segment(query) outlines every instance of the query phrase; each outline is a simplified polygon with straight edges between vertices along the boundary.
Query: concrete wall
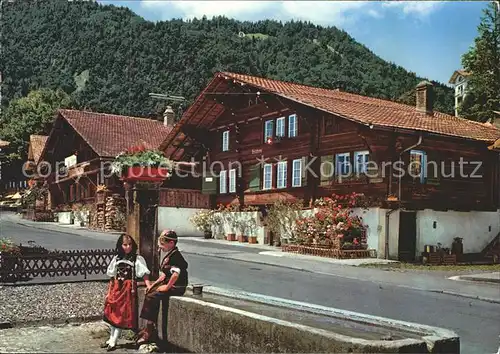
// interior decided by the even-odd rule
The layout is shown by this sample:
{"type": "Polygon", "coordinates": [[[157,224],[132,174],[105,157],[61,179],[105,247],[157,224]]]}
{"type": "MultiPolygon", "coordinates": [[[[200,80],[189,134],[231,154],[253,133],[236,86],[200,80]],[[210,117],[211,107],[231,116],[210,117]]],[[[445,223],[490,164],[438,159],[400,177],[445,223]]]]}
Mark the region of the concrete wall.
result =
{"type": "MultiPolygon", "coordinates": [[[[444,247],[451,247],[454,237],[463,237],[464,253],[476,253],[482,251],[500,231],[500,210],[493,212],[463,212],[449,211],[443,212],[428,209],[416,212],[416,254],[417,258],[424,250],[424,246],[428,244],[435,245],[439,242],[444,247]],[[434,229],[434,221],[436,221],[436,226],[434,229]]],[[[386,238],[386,215],[390,209],[376,208],[363,209],[357,208],[353,209],[354,214],[360,216],[367,227],[367,236],[368,248],[377,250],[377,258],[385,258],[386,238]]],[[[159,207],[159,224],[161,228],[174,228],[180,231],[179,236],[202,236],[201,232],[197,231],[188,220],[191,215],[201,209],[173,208],[159,207]]],[[[388,249],[389,259],[398,260],[399,234],[399,225],[400,213],[398,209],[389,215],[388,249]]],[[[238,221],[254,218],[255,226],[252,232],[247,232],[248,236],[252,233],[257,237],[257,242],[263,245],[267,228],[261,223],[259,212],[239,212],[238,221]]],[[[237,226],[231,228],[230,221],[226,220],[219,226],[213,229],[214,238],[222,239],[228,234],[232,232],[240,235],[241,231],[237,226]]],[[[316,210],[303,210],[302,216],[311,216],[316,210]]]]}
{"type": "Polygon", "coordinates": [[[63,224],[72,224],[73,218],[72,212],[70,211],[66,211],[68,212],[58,212],[56,213],[58,217],[58,223],[63,224]]]}
{"type": "Polygon", "coordinates": [[[226,289],[210,288],[204,292],[210,292],[211,300],[204,301],[205,293],[202,297],[196,296],[171,297],[169,305],[167,329],[168,341],[177,348],[196,353],[324,353],[363,353],[367,352],[388,353],[404,352],[409,353],[460,353],[460,339],[454,332],[444,329],[378,317],[310,304],[295,302],[283,299],[226,289]],[[314,327],[312,323],[302,324],[299,316],[292,321],[260,314],[259,303],[286,311],[303,311],[314,315],[325,316],[323,320],[330,321],[332,317],[344,322],[353,321],[346,325],[355,327],[361,324],[373,329],[377,328],[400,333],[402,337],[389,341],[378,339],[377,335],[373,335],[373,339],[357,338],[355,329],[348,333],[337,333],[334,328],[314,327]],[[225,295],[239,303],[245,302],[244,310],[226,305],[227,301],[214,294],[230,292],[235,294],[225,295]]]}
{"type": "Polygon", "coordinates": [[[463,238],[464,253],[477,253],[482,251],[493,239],[500,231],[500,209],[496,212],[479,212],[475,211],[467,212],[461,212],[451,211],[443,212],[426,209],[422,211],[417,211],[417,256],[424,250],[424,245],[429,244],[435,245],[439,242],[445,247],[451,248],[454,236],[463,238]]]}
{"type": "Polygon", "coordinates": [[[192,208],[161,207],[158,207],[158,228],[159,232],[164,229],[174,229],[179,237],[186,236],[203,236],[203,232],[196,229],[196,227],[188,220],[191,216],[204,209],[192,208]]]}

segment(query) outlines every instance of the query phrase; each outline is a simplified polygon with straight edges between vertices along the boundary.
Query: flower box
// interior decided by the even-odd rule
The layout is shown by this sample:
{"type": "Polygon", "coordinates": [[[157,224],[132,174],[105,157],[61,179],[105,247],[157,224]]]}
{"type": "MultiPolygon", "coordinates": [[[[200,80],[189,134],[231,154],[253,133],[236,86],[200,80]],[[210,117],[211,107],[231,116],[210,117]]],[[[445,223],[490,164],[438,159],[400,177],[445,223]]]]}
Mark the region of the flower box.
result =
{"type": "Polygon", "coordinates": [[[160,182],[164,180],[169,177],[169,168],[162,168],[147,166],[133,166],[125,169],[125,172],[122,176],[122,180],[131,182],[135,181],[156,182],[160,182]]]}

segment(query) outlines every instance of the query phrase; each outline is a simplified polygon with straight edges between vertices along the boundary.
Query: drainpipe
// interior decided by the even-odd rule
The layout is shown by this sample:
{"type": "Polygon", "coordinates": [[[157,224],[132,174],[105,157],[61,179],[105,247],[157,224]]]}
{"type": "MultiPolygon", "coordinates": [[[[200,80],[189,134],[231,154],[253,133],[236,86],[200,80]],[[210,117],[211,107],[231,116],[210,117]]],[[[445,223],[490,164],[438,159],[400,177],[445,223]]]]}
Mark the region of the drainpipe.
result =
{"type": "Polygon", "coordinates": [[[394,212],[398,210],[399,209],[391,209],[386,213],[385,220],[385,259],[389,259],[389,229],[390,221],[389,223],[390,218],[390,215],[394,212]]]}
{"type": "MultiPolygon", "coordinates": [[[[401,165],[402,157],[401,159],[402,154],[418,146],[422,143],[422,140],[423,136],[421,132],[417,143],[403,150],[399,155],[399,165],[401,165]]],[[[399,203],[401,206],[401,175],[399,176],[398,189],[398,195],[399,203]]]]}

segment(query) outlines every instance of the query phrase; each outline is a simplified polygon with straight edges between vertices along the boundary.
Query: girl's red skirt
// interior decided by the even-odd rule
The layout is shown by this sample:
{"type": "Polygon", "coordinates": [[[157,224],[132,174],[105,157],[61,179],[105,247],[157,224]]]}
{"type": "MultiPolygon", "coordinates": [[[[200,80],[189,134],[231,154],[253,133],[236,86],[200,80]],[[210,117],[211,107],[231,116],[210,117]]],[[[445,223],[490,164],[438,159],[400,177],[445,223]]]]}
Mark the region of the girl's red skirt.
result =
{"type": "Polygon", "coordinates": [[[116,328],[129,329],[137,331],[138,327],[138,306],[137,287],[133,280],[125,280],[111,279],[109,286],[110,288],[105,302],[103,320],[116,328]]]}

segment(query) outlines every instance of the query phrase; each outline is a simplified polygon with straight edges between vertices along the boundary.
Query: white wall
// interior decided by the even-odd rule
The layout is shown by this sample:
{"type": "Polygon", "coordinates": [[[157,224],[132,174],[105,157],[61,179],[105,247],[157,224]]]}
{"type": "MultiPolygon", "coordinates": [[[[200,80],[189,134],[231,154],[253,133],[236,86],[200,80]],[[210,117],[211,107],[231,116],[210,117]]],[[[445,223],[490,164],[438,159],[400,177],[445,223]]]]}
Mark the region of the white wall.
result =
{"type": "Polygon", "coordinates": [[[417,212],[417,256],[424,250],[424,245],[429,244],[435,245],[439,242],[445,247],[451,248],[454,237],[463,237],[462,241],[464,246],[464,253],[476,253],[482,251],[493,239],[500,231],[500,209],[496,212],[480,212],[476,211],[466,212],[449,211],[443,212],[428,209],[417,212]],[[435,220],[436,222],[436,228],[432,227],[435,220]]]}
{"type": "Polygon", "coordinates": [[[189,218],[196,213],[203,209],[187,208],[165,207],[158,207],[158,232],[160,232],[164,229],[174,229],[179,237],[186,236],[203,236],[204,233],[202,231],[198,231],[194,225],[189,221],[189,218]]]}
{"type": "MultiPolygon", "coordinates": [[[[368,249],[375,249],[377,252],[377,258],[385,258],[386,234],[386,214],[390,209],[374,208],[366,208],[368,209],[356,208],[353,209],[353,214],[362,218],[363,223],[367,228],[367,237],[368,249]]],[[[389,259],[397,259],[398,255],[399,216],[399,211],[395,211],[390,214],[389,219],[389,240],[388,244],[389,248],[389,259]]]]}
{"type": "Polygon", "coordinates": [[[68,211],[64,212],[59,212],[55,213],[58,215],[58,223],[63,224],[71,224],[73,219],[73,214],[71,211],[68,211]]]}

